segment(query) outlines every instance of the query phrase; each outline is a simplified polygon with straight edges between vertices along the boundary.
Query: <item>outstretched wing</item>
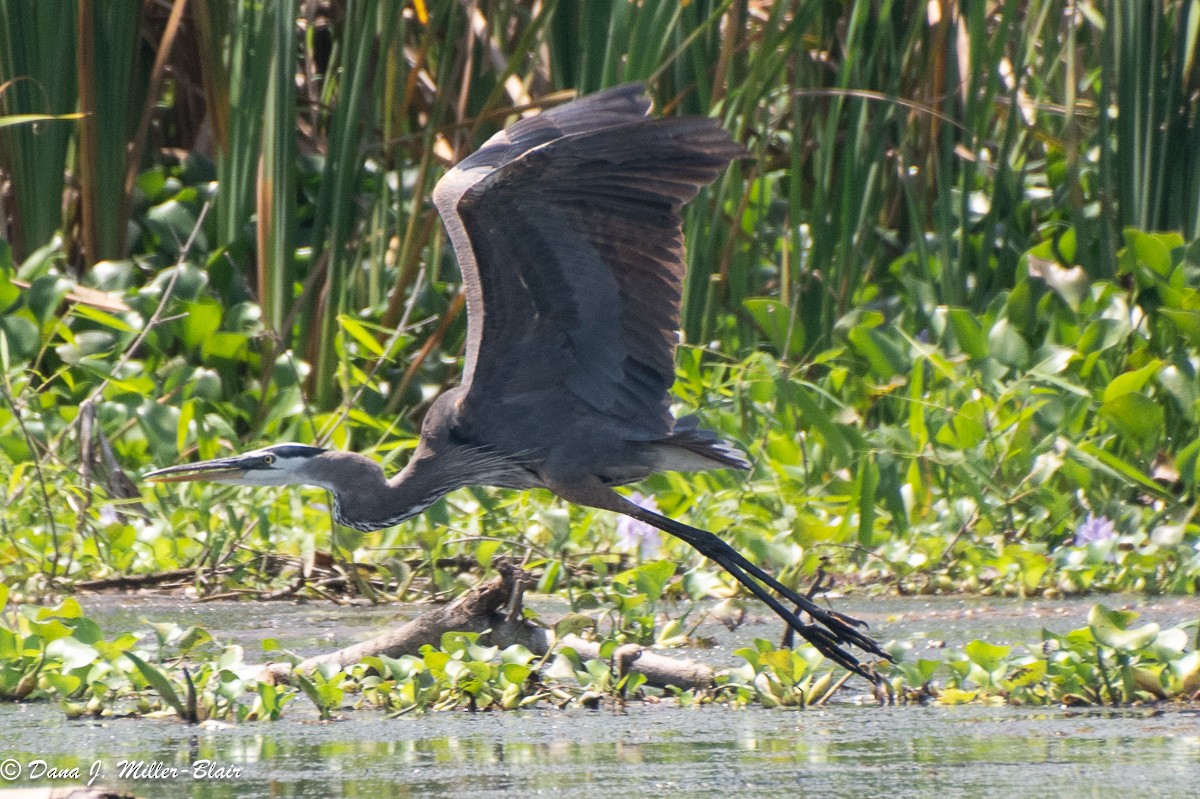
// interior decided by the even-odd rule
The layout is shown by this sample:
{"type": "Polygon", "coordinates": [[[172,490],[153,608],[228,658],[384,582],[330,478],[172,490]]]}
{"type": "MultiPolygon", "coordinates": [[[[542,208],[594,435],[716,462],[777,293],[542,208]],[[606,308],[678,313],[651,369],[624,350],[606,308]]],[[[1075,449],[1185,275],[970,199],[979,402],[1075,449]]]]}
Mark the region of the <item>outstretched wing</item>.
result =
{"type": "Polygon", "coordinates": [[[551,406],[560,408],[565,397],[578,412],[603,415],[629,438],[651,440],[670,435],[673,425],[667,398],[673,377],[684,263],[680,208],[742,151],[713,119],[694,117],[646,118],[650,105],[637,84],[592,95],[509,127],[448,173],[435,188],[434,199],[451,238],[466,283],[468,322],[464,402],[480,410],[497,403],[525,405],[527,401],[553,399],[551,406]]]}

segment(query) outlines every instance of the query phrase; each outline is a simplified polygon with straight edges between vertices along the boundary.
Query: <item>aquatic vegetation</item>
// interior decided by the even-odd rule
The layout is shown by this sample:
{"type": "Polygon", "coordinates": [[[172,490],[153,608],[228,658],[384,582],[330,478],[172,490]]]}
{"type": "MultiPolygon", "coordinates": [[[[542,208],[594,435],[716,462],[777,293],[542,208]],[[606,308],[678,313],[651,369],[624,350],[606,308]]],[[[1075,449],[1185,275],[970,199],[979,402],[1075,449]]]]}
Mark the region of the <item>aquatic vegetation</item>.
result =
{"type": "MultiPolygon", "coordinates": [[[[714,670],[709,687],[652,688],[634,662],[626,668],[616,656],[619,648],[646,633],[637,604],[607,610],[614,627],[593,626],[599,656],[584,657],[567,645],[540,657],[519,644],[502,648],[486,644],[480,633],[444,633],[439,644],[402,657],[372,656],[344,666],[325,664],[308,673],[292,672],[283,682],[265,669],[262,660],[296,664],[301,660],[267,638],[258,657],[248,657],[242,646],[217,643],[205,629],[158,623],[141,632],[107,637],[72,598],[52,607],[28,606],[0,608],[0,701],[60,701],[68,716],[176,716],[191,723],[269,721],[299,713],[324,719],[373,710],[396,714],[454,710],[493,711],[641,701],[674,702],[682,706],[725,704],[800,709],[836,700],[849,674],[834,667],[810,645],[784,650],[761,638],[735,653],[743,664],[714,670]]],[[[1126,705],[1200,701],[1200,619],[1171,629],[1138,622],[1137,614],[1094,605],[1087,626],[1064,633],[1044,630],[1041,641],[1016,646],[975,640],[958,649],[940,649],[937,658],[911,656],[914,641],[888,644],[898,662],[875,664],[886,681],[875,694],[861,697],[866,702],[941,703],[999,702],[1015,705],[1126,705]]],[[[680,619],[669,619],[649,633],[656,650],[670,654],[669,644],[691,644],[680,619]]]]}
{"type": "Polygon", "coordinates": [[[1098,603],[1090,610],[1088,626],[1060,634],[1044,629],[1041,647],[1016,647],[975,640],[958,651],[947,652],[941,660],[920,659],[892,666],[891,687],[900,701],[936,701],[949,704],[976,701],[1001,701],[1013,704],[1109,705],[1200,700],[1200,619],[1166,631],[1152,623],[1134,627],[1138,614],[1131,611],[1117,611],[1098,603]]]}

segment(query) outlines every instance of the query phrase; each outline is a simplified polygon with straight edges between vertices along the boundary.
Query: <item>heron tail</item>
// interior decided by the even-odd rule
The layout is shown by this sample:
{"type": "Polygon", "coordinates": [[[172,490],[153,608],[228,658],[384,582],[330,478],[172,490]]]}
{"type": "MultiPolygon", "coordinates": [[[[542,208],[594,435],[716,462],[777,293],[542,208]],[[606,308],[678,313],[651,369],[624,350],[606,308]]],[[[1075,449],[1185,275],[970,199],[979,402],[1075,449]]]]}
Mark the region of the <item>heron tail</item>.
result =
{"type": "Polygon", "coordinates": [[[699,427],[697,417],[690,415],[677,420],[672,435],[662,442],[672,447],[681,449],[692,456],[699,456],[701,464],[692,468],[732,468],[746,470],[752,468],[744,453],[729,442],[722,439],[714,432],[699,427]]]}

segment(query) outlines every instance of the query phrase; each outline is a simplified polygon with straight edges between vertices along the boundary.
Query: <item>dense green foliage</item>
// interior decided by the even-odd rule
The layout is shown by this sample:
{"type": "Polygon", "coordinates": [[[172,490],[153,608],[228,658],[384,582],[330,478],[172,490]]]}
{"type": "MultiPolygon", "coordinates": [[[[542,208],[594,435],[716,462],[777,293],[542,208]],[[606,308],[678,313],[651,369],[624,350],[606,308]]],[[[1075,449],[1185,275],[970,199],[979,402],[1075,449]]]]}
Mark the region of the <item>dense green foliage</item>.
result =
{"type": "MultiPolygon", "coordinates": [[[[695,411],[751,454],[752,474],[657,475],[642,487],[668,513],[717,531],[789,583],[804,584],[822,567],[846,580],[909,591],[971,590],[1022,593],[1104,590],[1194,592],[1200,584],[1200,530],[1194,519],[1200,448],[1200,131],[1195,104],[1200,3],[995,2],[619,2],[485,0],[468,20],[463,3],[347,0],[301,18],[300,3],[194,0],[183,17],[161,16],[157,5],[0,1],[0,166],[7,180],[5,234],[0,246],[0,573],[25,598],[91,578],[179,569],[201,590],[355,591],[372,597],[456,591],[472,578],[460,566],[511,551],[586,612],[627,613],[620,592],[598,595],[588,586],[664,545],[683,566],[671,586],[695,597],[727,594],[730,586],[687,548],[543,495],[461,490],[414,522],[372,536],[333,527],[322,499],[296,491],[242,492],[211,486],[142,490],[128,478],[148,468],[288,439],[357,449],[399,467],[430,399],[456,379],[465,329],[458,274],[428,196],[440,173],[522,109],[627,80],[646,80],[661,109],[717,115],[750,153],[686,209],[689,268],[676,392],[680,413],[695,411]],[[80,27],[81,51],[57,52],[63,18],[80,27]]],[[[525,663],[484,658],[503,705],[525,663]]],[[[1007,673],[986,684],[951,661],[956,689],[991,691],[1007,673]]],[[[150,672],[121,660],[121,678],[142,689],[150,672]]],[[[79,640],[112,661],[116,653],[91,630],[79,640]]],[[[421,669],[387,665],[398,684],[421,669]]],[[[763,669],[767,653],[746,653],[749,667],[763,669]]],[[[652,607],[640,626],[657,629],[652,607]]]]}

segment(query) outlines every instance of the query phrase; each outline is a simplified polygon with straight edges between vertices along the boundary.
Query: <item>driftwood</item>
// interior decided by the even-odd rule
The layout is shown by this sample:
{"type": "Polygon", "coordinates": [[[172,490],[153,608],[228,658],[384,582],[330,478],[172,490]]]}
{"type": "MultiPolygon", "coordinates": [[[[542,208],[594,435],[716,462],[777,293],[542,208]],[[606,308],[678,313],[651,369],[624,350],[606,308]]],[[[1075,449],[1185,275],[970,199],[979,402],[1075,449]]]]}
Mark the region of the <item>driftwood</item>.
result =
{"type": "MultiPolygon", "coordinates": [[[[73,588],[80,591],[103,592],[101,591],[134,590],[160,586],[165,583],[189,583],[195,580],[197,572],[196,568],[182,568],[149,574],[129,575],[119,575],[111,577],[80,581],[74,584],[73,588]]],[[[0,799],[9,799],[1,794],[0,799]]]]}
{"type": "MultiPolygon", "coordinates": [[[[264,667],[268,678],[285,683],[293,671],[310,672],[325,664],[333,664],[341,668],[358,662],[366,657],[384,655],[394,658],[417,654],[423,645],[438,645],[445,632],[489,632],[480,642],[504,648],[518,643],[537,655],[544,656],[554,648],[571,647],[583,660],[600,659],[600,644],[572,634],[556,640],[552,631],[526,621],[520,612],[522,594],[527,576],[521,569],[505,562],[496,564],[500,575],[477,586],[450,603],[427,612],[398,628],[342,649],[308,658],[293,668],[290,664],[274,663],[264,667]]],[[[674,686],[684,690],[708,688],[713,686],[713,669],[707,665],[662,655],[637,645],[627,644],[617,649],[612,659],[620,674],[635,671],[644,675],[649,685],[656,687],[674,686]]]]}

